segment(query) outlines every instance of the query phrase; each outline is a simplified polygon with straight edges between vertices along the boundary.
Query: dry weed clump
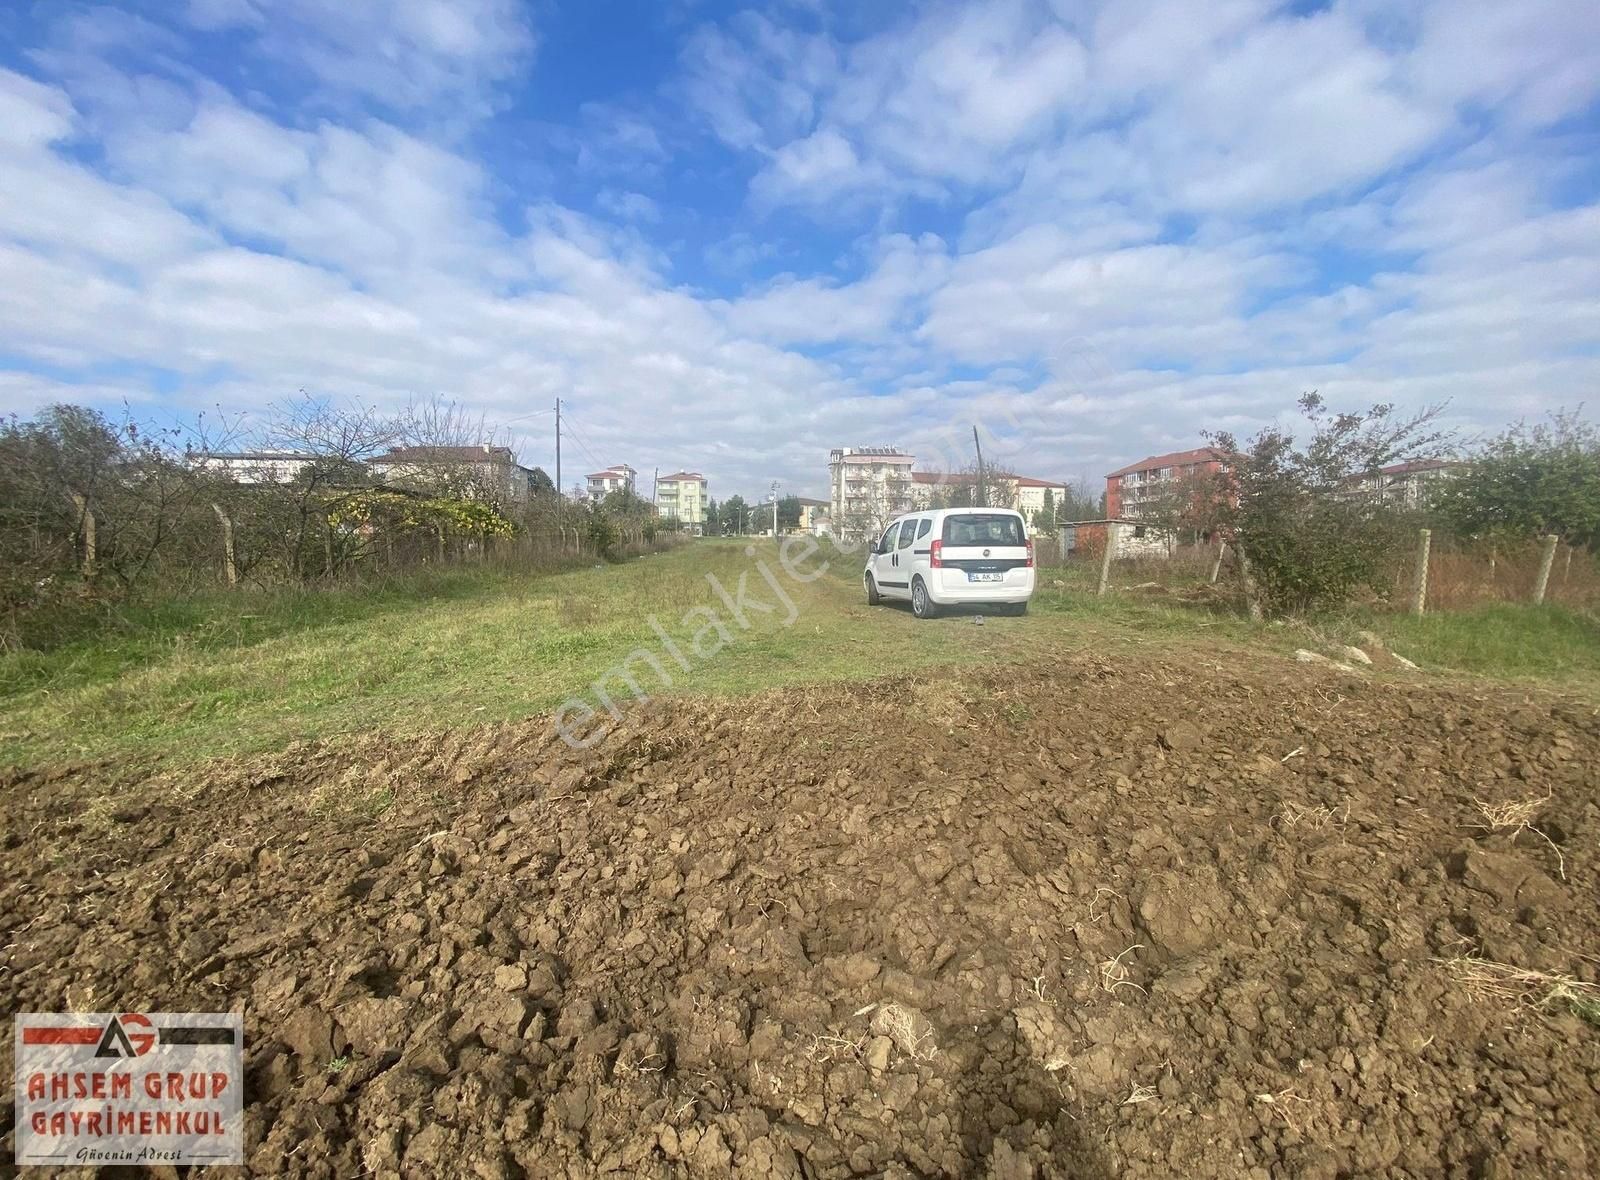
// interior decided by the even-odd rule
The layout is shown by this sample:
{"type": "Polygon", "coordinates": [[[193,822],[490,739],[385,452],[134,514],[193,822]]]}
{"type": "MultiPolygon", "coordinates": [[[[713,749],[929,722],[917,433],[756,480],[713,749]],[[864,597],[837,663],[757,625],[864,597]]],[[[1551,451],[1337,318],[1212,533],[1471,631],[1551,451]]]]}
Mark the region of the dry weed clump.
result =
{"type": "Polygon", "coordinates": [[[1467,995],[1476,1001],[1507,1004],[1515,1009],[1536,1011],[1567,1010],[1589,1023],[1600,1027],[1600,987],[1563,974],[1539,971],[1469,956],[1459,956],[1446,960],[1437,960],[1459,981],[1467,995]]]}
{"type": "Polygon", "coordinates": [[[1474,802],[1485,821],[1480,826],[1488,833],[1507,831],[1514,838],[1524,830],[1543,839],[1556,855],[1558,863],[1558,872],[1562,880],[1566,880],[1564,855],[1561,850],[1547,834],[1533,825],[1532,821],[1551,797],[1548,791],[1543,797],[1498,803],[1491,803],[1475,798],[1474,802]]]}
{"type": "Polygon", "coordinates": [[[1129,979],[1130,972],[1122,960],[1136,950],[1143,949],[1143,944],[1136,944],[1129,947],[1114,957],[1103,962],[1099,966],[1102,989],[1108,993],[1113,993],[1120,987],[1130,987],[1147,994],[1145,988],[1129,979]]]}
{"type": "Polygon", "coordinates": [[[904,1053],[915,1060],[929,1060],[937,1054],[937,1047],[934,1041],[931,1027],[925,1019],[899,1004],[891,1002],[880,1006],[872,1017],[871,1025],[874,1032],[888,1037],[904,1053]]]}
{"type": "Polygon", "coordinates": [[[863,1036],[851,1038],[830,1034],[811,1034],[811,1042],[806,1051],[808,1058],[821,1064],[827,1064],[840,1059],[859,1059],[865,1047],[867,1038],[863,1036]]]}
{"type": "Polygon", "coordinates": [[[1349,820],[1350,808],[1348,802],[1337,808],[1328,806],[1307,807],[1292,802],[1285,804],[1282,811],[1273,819],[1281,831],[1289,832],[1299,829],[1320,831],[1334,824],[1342,830],[1349,820]]]}
{"type": "Polygon", "coordinates": [[[1154,1086],[1143,1084],[1134,1084],[1128,1097],[1124,1099],[1121,1105],[1125,1106],[1134,1105],[1141,1105],[1156,1099],[1158,1092],[1154,1086]]]}

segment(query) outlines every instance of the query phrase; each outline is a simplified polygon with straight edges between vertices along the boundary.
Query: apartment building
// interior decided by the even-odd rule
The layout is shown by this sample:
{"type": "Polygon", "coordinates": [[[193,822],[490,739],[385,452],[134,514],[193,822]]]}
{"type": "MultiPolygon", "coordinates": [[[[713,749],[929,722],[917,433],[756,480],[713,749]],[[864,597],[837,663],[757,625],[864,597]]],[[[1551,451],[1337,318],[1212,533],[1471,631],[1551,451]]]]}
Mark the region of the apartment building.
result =
{"type": "Polygon", "coordinates": [[[617,464],[600,471],[587,474],[586,494],[590,500],[598,500],[611,492],[624,489],[633,490],[636,485],[637,471],[627,464],[617,464]]]}
{"type": "Polygon", "coordinates": [[[831,515],[834,529],[839,536],[854,539],[874,534],[896,515],[914,508],[911,491],[914,456],[895,447],[843,447],[831,449],[829,462],[831,515]]]}
{"type": "Polygon", "coordinates": [[[1013,490],[1011,506],[1023,514],[1030,523],[1042,513],[1054,517],[1068,494],[1065,483],[1017,475],[1011,482],[1013,490]]]}
{"type": "Polygon", "coordinates": [[[1357,484],[1361,493],[1389,506],[1411,509],[1426,506],[1441,489],[1442,485],[1464,468],[1466,464],[1455,460],[1418,460],[1394,464],[1354,477],[1351,482],[1357,484]]]}
{"type": "Polygon", "coordinates": [[[464,446],[414,446],[392,447],[383,455],[367,460],[368,468],[383,482],[439,494],[506,503],[525,503],[532,495],[533,470],[517,462],[514,452],[508,447],[481,444],[464,446]]]}
{"type": "Polygon", "coordinates": [[[224,475],[241,484],[279,484],[293,482],[303,470],[316,461],[315,456],[298,452],[278,451],[252,451],[248,452],[205,452],[192,456],[191,465],[219,475],[224,475]]]}
{"type": "Polygon", "coordinates": [[[707,504],[707,479],[698,472],[679,471],[657,479],[655,501],[657,513],[664,520],[676,520],[689,532],[699,536],[705,527],[707,504]]]}
{"type": "Polygon", "coordinates": [[[800,509],[799,519],[797,527],[800,532],[820,535],[826,532],[831,521],[831,506],[829,501],[796,496],[800,509]]]}
{"type": "Polygon", "coordinates": [[[1105,510],[1107,518],[1136,520],[1158,499],[1166,483],[1201,473],[1221,471],[1222,463],[1211,448],[1199,448],[1190,450],[1149,456],[1106,475],[1106,499],[1105,510]]]}
{"type": "MultiPolygon", "coordinates": [[[[1067,489],[1065,483],[1024,476],[992,475],[986,478],[986,497],[991,506],[1012,508],[1020,512],[1031,522],[1037,514],[1045,511],[1047,495],[1053,513],[1055,507],[1063,502],[1067,489]]],[[[971,503],[976,477],[971,473],[913,472],[911,476],[911,498],[913,508],[926,509],[938,504],[971,503]]]]}

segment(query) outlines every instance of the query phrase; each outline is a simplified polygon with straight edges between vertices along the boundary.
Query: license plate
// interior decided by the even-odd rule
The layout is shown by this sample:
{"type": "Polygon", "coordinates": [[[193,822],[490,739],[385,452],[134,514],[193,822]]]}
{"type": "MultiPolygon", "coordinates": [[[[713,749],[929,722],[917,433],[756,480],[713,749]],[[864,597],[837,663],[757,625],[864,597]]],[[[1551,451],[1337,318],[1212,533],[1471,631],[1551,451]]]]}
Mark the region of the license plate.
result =
{"type": "Polygon", "coordinates": [[[1004,579],[1004,574],[999,572],[969,572],[969,582],[1002,582],[1004,579]]]}

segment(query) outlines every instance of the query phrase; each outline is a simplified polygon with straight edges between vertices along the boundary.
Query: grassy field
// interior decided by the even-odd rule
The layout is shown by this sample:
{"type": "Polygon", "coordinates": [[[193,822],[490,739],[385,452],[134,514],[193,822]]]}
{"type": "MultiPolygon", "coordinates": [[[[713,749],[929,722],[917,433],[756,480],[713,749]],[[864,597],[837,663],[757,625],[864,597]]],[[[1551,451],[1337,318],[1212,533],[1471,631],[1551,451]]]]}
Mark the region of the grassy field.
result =
{"type": "MultiPolygon", "coordinates": [[[[1071,586],[1042,588],[1027,618],[952,616],[920,623],[903,608],[866,608],[858,581],[860,557],[828,553],[823,575],[802,584],[781,573],[770,540],[748,556],[745,541],[703,541],[619,565],[541,576],[467,570],[396,585],[333,591],[219,594],[124,613],[116,625],[53,650],[0,655],[0,765],[116,757],[185,759],[276,748],[298,739],[380,727],[398,734],[541,713],[573,697],[597,705],[594,684],[633,652],[649,651],[673,680],[667,691],[735,696],[782,684],[870,677],[894,669],[1038,657],[1090,645],[1114,654],[1157,643],[1282,652],[1371,626],[1429,670],[1560,680],[1577,691],[1600,693],[1600,626],[1593,617],[1557,608],[1493,608],[1461,615],[1344,617],[1317,626],[1253,626],[1233,615],[1119,595],[1098,599],[1071,586]],[[710,574],[732,594],[744,575],[751,597],[774,608],[768,615],[751,608],[743,628],[707,579],[710,574]],[[793,603],[792,613],[761,578],[756,562],[763,562],[793,603]],[[652,616],[690,666],[685,671],[650,624],[652,616]],[[715,611],[727,635],[718,634],[695,607],[715,611]]],[[[637,658],[629,667],[652,694],[659,690],[654,668],[637,658]]],[[[621,699],[627,688],[613,677],[608,691],[621,699]]]]}

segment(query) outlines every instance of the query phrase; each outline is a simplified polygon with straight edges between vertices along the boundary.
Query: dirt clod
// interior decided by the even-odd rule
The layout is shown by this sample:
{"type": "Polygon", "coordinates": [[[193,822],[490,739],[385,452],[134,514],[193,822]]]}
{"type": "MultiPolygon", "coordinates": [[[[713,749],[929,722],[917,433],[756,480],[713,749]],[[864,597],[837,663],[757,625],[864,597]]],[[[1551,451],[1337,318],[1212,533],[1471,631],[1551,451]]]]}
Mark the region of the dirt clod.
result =
{"type": "Polygon", "coordinates": [[[1600,719],[1586,703],[1317,667],[1085,658],[1034,668],[969,671],[940,684],[939,709],[922,708],[905,681],[776,693],[756,702],[677,701],[640,710],[626,730],[583,754],[561,746],[544,720],[408,739],[358,736],[123,784],[113,822],[87,805],[105,789],[103,767],[0,773],[0,806],[24,839],[0,853],[0,911],[21,918],[8,933],[0,1000],[9,1010],[243,1010],[247,1029],[247,1158],[254,1173],[291,1176],[714,1177],[784,1180],[884,1177],[1591,1176],[1600,1165],[1600,1032],[1593,1020],[1600,814],[1590,778],[1600,759],[1600,719]],[[1487,821],[1482,807],[1536,801],[1532,826],[1487,821]],[[385,797],[382,814],[340,803],[385,797]]]}

